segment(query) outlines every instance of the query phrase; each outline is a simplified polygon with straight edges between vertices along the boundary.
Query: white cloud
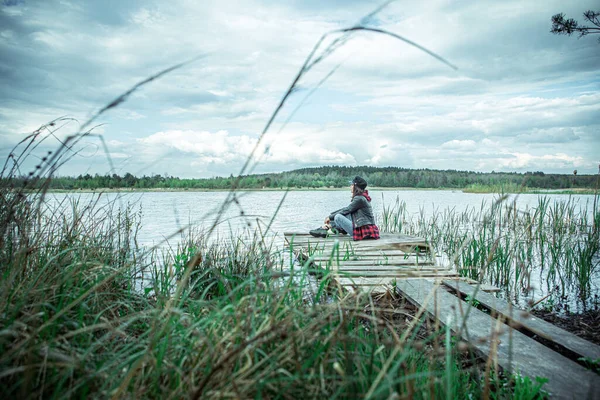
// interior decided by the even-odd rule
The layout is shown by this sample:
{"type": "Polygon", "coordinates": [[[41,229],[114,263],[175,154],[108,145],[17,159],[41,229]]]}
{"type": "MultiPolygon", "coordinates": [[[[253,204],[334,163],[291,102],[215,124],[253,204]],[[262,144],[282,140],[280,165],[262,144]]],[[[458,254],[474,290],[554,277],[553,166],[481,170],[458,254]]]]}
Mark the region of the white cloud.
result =
{"type": "Polygon", "coordinates": [[[482,146],[487,147],[497,147],[501,144],[497,141],[493,141],[487,138],[486,138],[481,141],[482,146]]]}
{"type": "Polygon", "coordinates": [[[112,159],[128,159],[132,156],[130,155],[125,153],[115,152],[110,152],[110,154],[109,154],[112,159]]]}
{"type": "Polygon", "coordinates": [[[582,157],[572,157],[563,153],[547,154],[541,156],[537,156],[527,153],[512,153],[513,158],[502,160],[501,159],[499,165],[502,167],[506,167],[519,169],[528,168],[534,168],[541,166],[548,168],[550,165],[554,168],[567,168],[585,166],[585,163],[582,157]]]}
{"type": "Polygon", "coordinates": [[[205,157],[212,162],[216,161],[220,163],[224,163],[241,160],[250,153],[255,142],[247,136],[229,136],[228,132],[224,131],[219,131],[215,133],[204,131],[197,132],[193,131],[168,131],[166,132],[158,132],[145,138],[138,139],[138,142],[145,146],[153,156],[159,153],[174,149],[182,153],[189,153],[201,158],[205,157]]]}
{"type": "Polygon", "coordinates": [[[452,140],[442,144],[441,147],[444,149],[449,149],[460,150],[464,151],[473,150],[476,146],[476,144],[474,140],[452,140]]]}
{"type": "Polygon", "coordinates": [[[269,150],[264,162],[271,162],[283,164],[292,163],[302,163],[315,165],[328,165],[333,164],[352,165],[356,163],[355,158],[350,154],[344,152],[307,144],[287,143],[275,143],[269,150]]]}
{"type": "MultiPolygon", "coordinates": [[[[264,169],[279,170],[318,164],[366,164],[424,168],[539,170],[570,173],[573,165],[594,174],[598,163],[600,98],[597,68],[600,58],[594,38],[578,39],[549,35],[550,15],[559,11],[576,18],[596,4],[590,0],[566,4],[557,0],[547,2],[451,3],[438,0],[422,4],[392,4],[378,19],[379,27],[398,33],[442,55],[460,68],[456,72],[415,48],[391,38],[369,33],[359,33],[305,76],[263,143],[271,149],[261,160],[264,169]],[[339,64],[339,68],[306,103],[280,135],[274,134],[300,98],[339,64]]],[[[257,0],[234,0],[230,2],[198,2],[178,0],[168,3],[149,0],[143,3],[123,2],[107,7],[91,2],[41,2],[34,7],[24,4],[0,9],[0,59],[0,131],[8,144],[57,116],[68,115],[83,121],[128,88],[167,66],[201,55],[200,59],[136,91],[125,104],[106,113],[100,120],[106,141],[128,155],[128,166],[142,170],[154,160],[164,163],[164,171],[174,175],[188,175],[191,162],[199,168],[192,173],[202,174],[203,165],[212,164],[210,172],[228,175],[249,154],[259,134],[312,47],[324,32],[351,25],[377,5],[369,2],[350,2],[339,8],[327,2],[268,3],[257,0]]],[[[72,125],[58,134],[62,138],[77,129],[72,125]]]]}
{"type": "Polygon", "coordinates": [[[147,8],[142,8],[134,12],[131,16],[131,20],[134,24],[139,25],[146,28],[151,27],[165,21],[165,18],[156,10],[151,10],[147,8]]]}
{"type": "MultiPolygon", "coordinates": [[[[256,139],[246,135],[233,136],[226,131],[218,131],[213,133],[206,131],[175,131],[159,132],[137,140],[145,153],[151,157],[161,157],[173,150],[192,156],[192,165],[196,166],[200,165],[213,164],[237,166],[247,159],[256,145],[256,139]]],[[[349,154],[325,148],[319,143],[308,143],[302,138],[298,136],[272,142],[269,146],[262,144],[255,155],[266,163],[286,164],[291,163],[326,164],[355,164],[354,158],[349,154]]]]}

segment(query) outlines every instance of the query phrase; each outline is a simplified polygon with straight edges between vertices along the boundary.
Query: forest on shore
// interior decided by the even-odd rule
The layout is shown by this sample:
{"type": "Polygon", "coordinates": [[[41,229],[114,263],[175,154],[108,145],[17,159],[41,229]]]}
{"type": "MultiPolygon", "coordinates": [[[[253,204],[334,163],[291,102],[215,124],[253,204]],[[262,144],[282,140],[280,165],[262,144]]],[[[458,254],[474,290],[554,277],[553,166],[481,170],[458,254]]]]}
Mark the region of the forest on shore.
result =
{"type": "MultiPolygon", "coordinates": [[[[434,188],[463,189],[477,191],[491,188],[534,189],[553,190],[576,189],[596,189],[598,185],[599,175],[556,174],[548,174],[539,171],[522,173],[510,172],[494,172],[490,173],[450,170],[412,169],[395,167],[345,166],[324,166],[274,173],[246,175],[238,178],[233,176],[195,179],[158,175],[138,177],[128,173],[122,176],[117,174],[95,175],[86,174],[73,177],[55,177],[49,181],[44,182],[48,189],[65,190],[130,189],[172,189],[176,190],[205,189],[230,189],[234,183],[239,189],[336,188],[347,187],[349,180],[358,174],[366,179],[372,187],[434,188]]],[[[28,177],[14,177],[10,179],[3,179],[0,183],[3,187],[19,187],[28,177]]]]}

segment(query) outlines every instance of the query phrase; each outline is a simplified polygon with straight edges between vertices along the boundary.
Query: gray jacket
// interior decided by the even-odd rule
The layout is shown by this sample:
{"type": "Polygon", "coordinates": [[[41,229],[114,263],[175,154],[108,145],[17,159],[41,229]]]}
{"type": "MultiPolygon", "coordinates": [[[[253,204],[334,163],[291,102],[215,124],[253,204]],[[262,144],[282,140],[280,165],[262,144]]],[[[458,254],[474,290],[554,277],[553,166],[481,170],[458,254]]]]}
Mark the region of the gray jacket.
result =
{"type": "Polygon", "coordinates": [[[367,225],[371,225],[375,224],[375,220],[370,202],[363,196],[355,196],[347,207],[334,211],[329,215],[329,219],[333,221],[337,213],[346,216],[350,215],[355,228],[367,225]]]}

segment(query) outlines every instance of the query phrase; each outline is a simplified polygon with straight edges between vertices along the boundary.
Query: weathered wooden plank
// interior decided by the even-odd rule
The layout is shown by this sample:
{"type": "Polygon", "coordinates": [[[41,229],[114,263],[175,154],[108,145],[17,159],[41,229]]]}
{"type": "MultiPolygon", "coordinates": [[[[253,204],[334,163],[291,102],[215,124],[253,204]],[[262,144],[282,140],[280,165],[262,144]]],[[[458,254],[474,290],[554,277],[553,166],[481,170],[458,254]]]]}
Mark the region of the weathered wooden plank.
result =
{"type": "MultiPolygon", "coordinates": [[[[366,256],[359,254],[352,256],[345,255],[312,253],[310,256],[315,262],[333,262],[337,264],[342,264],[342,263],[350,265],[355,264],[378,265],[436,265],[438,260],[435,258],[423,257],[386,256],[366,256]]],[[[305,253],[302,253],[307,257],[309,256],[305,253]]]]}
{"type": "MultiPolygon", "coordinates": [[[[438,264],[436,259],[424,257],[375,257],[357,256],[349,257],[333,255],[328,255],[312,254],[310,257],[314,262],[324,264],[324,263],[352,265],[386,265],[393,266],[420,265],[433,266],[438,264]]],[[[309,257],[306,253],[302,253],[304,257],[308,258],[309,257]]]]}
{"type": "MultiPolygon", "coordinates": [[[[316,262],[333,262],[337,264],[346,264],[351,265],[355,264],[376,265],[434,265],[438,264],[438,258],[422,257],[386,257],[364,256],[360,255],[352,256],[339,255],[323,254],[313,254],[309,255],[316,262]]],[[[304,252],[298,252],[307,257],[308,255],[304,252]]]]}
{"type": "Polygon", "coordinates": [[[331,236],[327,238],[319,238],[308,235],[292,235],[284,234],[284,237],[287,242],[304,243],[310,242],[313,243],[326,243],[336,241],[343,243],[351,243],[354,245],[362,245],[370,243],[389,244],[389,243],[398,244],[403,244],[426,245],[426,239],[412,236],[393,234],[382,234],[378,240],[371,240],[353,241],[351,236],[347,235],[341,235],[331,236]]]}
{"type": "MultiPolygon", "coordinates": [[[[381,233],[380,236],[381,239],[392,238],[396,239],[397,238],[401,240],[419,241],[424,242],[425,240],[424,238],[410,235],[391,233],[381,233]]],[[[318,239],[323,240],[328,238],[318,238],[314,237],[308,233],[302,232],[283,232],[284,237],[292,237],[305,238],[318,239]]],[[[348,235],[340,235],[335,237],[345,238],[351,241],[351,237],[348,235]]]]}
{"type": "Polygon", "coordinates": [[[284,236],[285,240],[289,241],[308,242],[306,241],[315,242],[321,242],[323,243],[332,242],[336,240],[340,242],[346,242],[356,244],[374,242],[379,242],[384,243],[393,242],[413,244],[426,243],[426,239],[422,238],[409,237],[402,235],[389,234],[387,235],[382,235],[378,240],[369,239],[357,241],[353,240],[352,236],[346,235],[338,235],[330,236],[326,238],[309,236],[284,236]]]}
{"type": "MultiPolygon", "coordinates": [[[[380,249],[360,248],[358,249],[353,249],[353,252],[347,252],[343,249],[340,249],[340,255],[358,255],[362,256],[399,257],[428,257],[428,255],[419,252],[419,253],[412,252],[395,249],[380,249]]],[[[317,251],[323,254],[330,254],[334,247],[330,247],[324,248],[319,246],[317,251]]],[[[301,248],[299,247],[295,247],[294,249],[301,248]]]]}
{"type": "Polygon", "coordinates": [[[404,235],[388,234],[380,235],[380,239],[375,240],[371,239],[356,241],[353,240],[352,236],[346,235],[334,235],[326,238],[309,236],[283,236],[284,240],[288,241],[305,242],[309,241],[314,243],[318,242],[325,243],[332,242],[336,240],[340,242],[355,244],[374,242],[380,242],[384,243],[391,242],[423,244],[427,242],[424,238],[408,237],[404,235]]]}
{"type": "Polygon", "coordinates": [[[341,277],[371,277],[394,278],[405,278],[414,277],[418,278],[420,277],[437,278],[450,279],[455,276],[455,273],[451,271],[418,271],[414,270],[408,271],[364,271],[366,270],[352,271],[342,270],[340,271],[334,271],[334,275],[341,277]]]}
{"type": "Polygon", "coordinates": [[[307,254],[318,256],[331,256],[331,255],[343,257],[384,257],[402,257],[407,258],[412,257],[422,259],[434,257],[430,253],[416,252],[412,252],[400,249],[368,247],[357,247],[349,248],[329,246],[313,245],[294,245],[290,247],[293,251],[300,250],[307,254]]]}
{"type": "Polygon", "coordinates": [[[436,264],[432,260],[418,259],[399,259],[389,258],[385,259],[381,258],[366,258],[360,257],[347,260],[340,258],[332,257],[334,258],[326,257],[313,257],[313,261],[321,263],[333,263],[337,265],[345,264],[346,265],[382,265],[395,266],[418,265],[426,265],[431,266],[436,264]]]}
{"type": "Polygon", "coordinates": [[[430,272],[438,271],[443,272],[452,271],[449,269],[439,268],[435,266],[420,266],[415,265],[397,266],[375,265],[366,265],[360,264],[356,265],[334,264],[320,264],[316,263],[315,266],[323,269],[327,269],[339,271],[391,271],[399,272],[416,271],[432,271],[430,272]]]}
{"type": "MultiPolygon", "coordinates": [[[[480,291],[483,291],[489,293],[497,293],[502,291],[502,289],[498,288],[498,287],[486,284],[479,283],[478,281],[465,277],[458,277],[458,278],[451,280],[455,282],[459,281],[464,284],[466,284],[474,286],[478,286],[480,291]]],[[[438,283],[442,283],[441,281],[438,283]]]]}
{"type": "Polygon", "coordinates": [[[345,287],[366,287],[366,289],[371,290],[376,289],[384,292],[394,286],[390,283],[394,280],[393,279],[387,278],[364,278],[360,277],[352,278],[346,278],[340,277],[335,280],[342,286],[345,287]]]}
{"type": "Polygon", "coordinates": [[[435,265],[434,261],[424,258],[418,258],[420,259],[412,258],[408,259],[398,258],[366,258],[360,257],[356,259],[345,260],[341,258],[325,256],[317,256],[313,258],[313,261],[321,263],[327,263],[331,261],[332,264],[355,265],[386,265],[390,266],[421,265],[435,265]]]}
{"type": "MultiPolygon", "coordinates": [[[[384,258],[393,259],[417,259],[421,260],[428,259],[433,259],[433,257],[424,254],[420,254],[400,252],[393,252],[369,251],[362,250],[352,253],[339,253],[340,257],[352,258],[353,257],[358,257],[361,259],[386,259],[384,258]]],[[[330,256],[331,252],[324,252],[320,254],[316,253],[320,256],[330,256]]],[[[337,256],[337,253],[334,254],[337,256]]]]}
{"type": "Polygon", "coordinates": [[[424,268],[445,270],[449,268],[440,267],[432,263],[415,263],[417,262],[409,263],[388,263],[390,264],[374,262],[366,260],[346,261],[341,261],[338,263],[335,259],[330,262],[327,260],[321,260],[314,263],[325,266],[329,265],[332,267],[363,267],[365,268],[382,267],[389,269],[400,269],[413,268],[415,269],[424,268]]]}
{"type": "Polygon", "coordinates": [[[434,256],[427,254],[403,254],[369,253],[364,253],[359,250],[351,253],[343,251],[334,251],[318,249],[311,249],[309,252],[307,248],[294,248],[293,252],[301,252],[316,259],[331,259],[329,258],[344,260],[379,260],[383,261],[388,260],[393,260],[396,262],[408,261],[413,262],[421,261],[434,262],[442,258],[440,257],[434,256]]]}
{"type": "Polygon", "coordinates": [[[475,289],[473,286],[463,283],[445,280],[443,284],[473,298],[486,307],[493,310],[506,318],[514,320],[528,330],[554,343],[575,353],[580,357],[584,357],[594,360],[600,359],[600,347],[554,325],[542,320],[514,307],[511,307],[506,301],[497,298],[489,294],[480,291],[475,294],[475,289]]]}
{"type": "Polygon", "coordinates": [[[293,246],[285,247],[288,248],[297,249],[301,248],[306,250],[330,253],[335,250],[342,254],[356,254],[360,253],[376,255],[412,255],[425,256],[433,253],[429,251],[414,251],[411,249],[391,245],[379,246],[372,245],[368,246],[361,246],[345,247],[341,245],[339,247],[331,245],[309,244],[300,245],[295,243],[293,246]]]}
{"type": "Polygon", "coordinates": [[[358,271],[335,271],[335,274],[341,277],[368,277],[395,278],[418,277],[433,277],[454,276],[455,273],[448,271],[369,271],[362,270],[358,271]]]}
{"type": "Polygon", "coordinates": [[[341,265],[339,266],[331,266],[330,269],[336,271],[344,271],[348,272],[363,271],[381,271],[401,273],[426,272],[448,272],[449,270],[427,267],[411,267],[409,266],[401,268],[397,268],[386,266],[349,266],[341,265]]]}
{"type": "MultiPolygon", "coordinates": [[[[333,252],[338,253],[338,249],[340,255],[355,255],[386,256],[404,256],[425,257],[429,256],[429,253],[421,252],[413,252],[401,249],[387,248],[361,247],[348,248],[329,246],[311,245],[309,250],[323,254],[330,254],[333,252]]],[[[309,246],[295,246],[291,249],[304,249],[308,250],[309,246]]]]}
{"type": "Polygon", "coordinates": [[[511,359],[513,369],[533,379],[537,376],[547,377],[549,381],[544,388],[558,398],[575,399],[594,398],[600,389],[600,376],[588,370],[521,333],[505,325],[496,333],[497,322],[488,315],[471,307],[466,323],[467,331],[459,329],[463,320],[459,310],[467,310],[468,304],[430,282],[424,279],[416,280],[398,280],[396,286],[415,305],[425,307],[426,311],[444,324],[450,321],[450,328],[464,339],[471,342],[484,355],[492,355],[504,369],[509,369],[511,359]],[[493,346],[491,341],[494,337],[498,339],[493,346]],[[491,351],[494,346],[495,351],[491,351]]]}
{"type": "Polygon", "coordinates": [[[478,286],[479,290],[490,293],[497,293],[502,291],[502,289],[492,285],[484,284],[480,283],[477,281],[473,279],[466,277],[459,277],[453,280],[456,281],[460,281],[471,285],[478,286]]]}
{"type": "Polygon", "coordinates": [[[498,293],[502,291],[503,290],[499,288],[491,285],[482,284],[478,286],[480,286],[480,290],[487,293],[498,293]]]}
{"type": "Polygon", "coordinates": [[[423,242],[405,242],[407,241],[389,239],[353,241],[347,240],[339,240],[332,238],[325,240],[287,240],[285,245],[292,244],[296,246],[305,246],[312,245],[310,246],[332,247],[337,243],[340,248],[381,248],[398,249],[403,250],[418,246],[419,248],[426,249],[430,246],[423,242]]]}
{"type": "Polygon", "coordinates": [[[395,263],[389,264],[375,263],[361,260],[357,261],[342,261],[338,262],[334,260],[330,262],[327,260],[313,260],[314,265],[325,268],[344,270],[371,270],[376,269],[380,270],[401,271],[413,270],[418,271],[448,271],[452,269],[448,267],[443,267],[431,262],[427,263],[395,263]]]}
{"type": "Polygon", "coordinates": [[[418,271],[446,271],[451,270],[446,268],[441,268],[437,266],[433,265],[418,265],[414,264],[400,265],[385,265],[363,264],[353,264],[349,265],[344,263],[339,264],[333,263],[334,264],[322,263],[314,263],[322,268],[327,268],[339,270],[379,270],[402,271],[407,271],[411,270],[418,271]]]}
{"type": "Polygon", "coordinates": [[[306,249],[311,251],[330,252],[334,249],[339,249],[340,254],[347,253],[352,254],[362,252],[362,251],[374,253],[383,252],[383,253],[392,252],[401,252],[403,253],[425,255],[430,253],[433,251],[419,251],[417,252],[401,244],[379,244],[372,241],[368,244],[352,245],[347,246],[340,242],[338,246],[333,245],[333,243],[325,245],[317,243],[295,243],[285,246],[286,248],[299,249],[299,248],[306,249]]]}
{"type": "MultiPolygon", "coordinates": [[[[338,276],[335,280],[343,287],[354,287],[363,288],[368,291],[383,292],[395,287],[394,281],[398,282],[397,278],[383,277],[348,277],[338,276]]],[[[407,281],[415,279],[433,279],[438,275],[423,275],[421,276],[412,276],[400,277],[403,281],[407,281]]]]}

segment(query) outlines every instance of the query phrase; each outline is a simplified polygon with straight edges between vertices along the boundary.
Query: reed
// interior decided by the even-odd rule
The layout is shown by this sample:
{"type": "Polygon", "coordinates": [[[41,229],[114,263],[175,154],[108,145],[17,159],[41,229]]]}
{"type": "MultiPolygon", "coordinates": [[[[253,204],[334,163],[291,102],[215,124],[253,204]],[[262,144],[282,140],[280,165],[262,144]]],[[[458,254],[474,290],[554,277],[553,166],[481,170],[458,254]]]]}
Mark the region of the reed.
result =
{"type": "MultiPolygon", "coordinates": [[[[455,398],[478,397],[493,390],[499,398],[518,397],[530,392],[541,395],[537,384],[517,377],[500,380],[483,379],[485,373],[474,356],[457,345],[452,334],[391,293],[376,299],[364,293],[346,293],[335,287],[326,272],[316,281],[309,263],[293,266],[286,275],[282,269],[290,263],[289,255],[272,247],[260,233],[211,240],[199,229],[184,229],[178,245],[161,249],[140,248],[137,241],[141,211],[132,206],[100,202],[100,196],[85,204],[75,199],[56,204],[39,194],[19,196],[17,189],[3,190],[1,215],[5,223],[1,249],[0,314],[0,384],[7,398],[72,397],[198,398],[249,397],[321,398],[396,397],[455,398]],[[190,279],[183,280],[186,270],[191,268],[190,279]]],[[[352,248],[339,249],[332,257],[352,258],[352,248]]]]}
{"type": "Polygon", "coordinates": [[[524,293],[526,298],[531,296],[532,280],[541,282],[544,290],[558,297],[576,299],[584,307],[593,306],[594,298],[592,284],[600,269],[599,234],[597,228],[600,209],[596,200],[591,209],[586,205],[578,207],[570,197],[552,202],[547,196],[540,196],[536,208],[517,210],[516,201],[509,201],[504,194],[499,194],[497,200],[490,205],[483,204],[479,207],[470,207],[460,212],[453,209],[437,210],[429,217],[425,219],[423,210],[413,216],[406,212],[406,204],[398,198],[391,207],[384,207],[381,228],[387,232],[399,232],[423,237],[452,263],[461,275],[501,287],[509,297],[518,300],[524,293]]]}

